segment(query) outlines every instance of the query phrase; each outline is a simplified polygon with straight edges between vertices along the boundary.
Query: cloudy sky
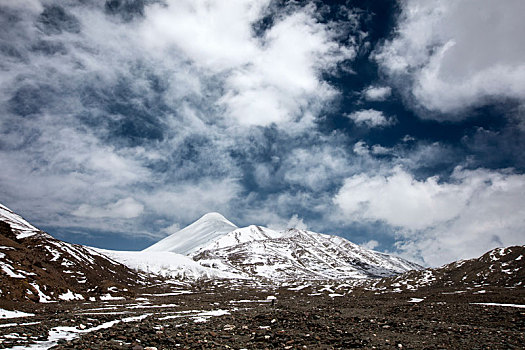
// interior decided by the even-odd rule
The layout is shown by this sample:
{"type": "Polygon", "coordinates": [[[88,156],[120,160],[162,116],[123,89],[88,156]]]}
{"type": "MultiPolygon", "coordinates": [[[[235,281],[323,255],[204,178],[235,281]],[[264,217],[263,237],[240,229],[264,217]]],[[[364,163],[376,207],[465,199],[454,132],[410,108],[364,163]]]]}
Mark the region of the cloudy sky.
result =
{"type": "Polygon", "coordinates": [[[212,211],[218,211],[238,225],[258,224],[278,228],[294,226],[341,236],[372,249],[395,253],[430,266],[479,255],[492,247],[525,244],[525,46],[525,1],[457,0],[356,1],[184,0],[0,0],[0,202],[62,240],[114,249],[141,249],[212,211]]]}

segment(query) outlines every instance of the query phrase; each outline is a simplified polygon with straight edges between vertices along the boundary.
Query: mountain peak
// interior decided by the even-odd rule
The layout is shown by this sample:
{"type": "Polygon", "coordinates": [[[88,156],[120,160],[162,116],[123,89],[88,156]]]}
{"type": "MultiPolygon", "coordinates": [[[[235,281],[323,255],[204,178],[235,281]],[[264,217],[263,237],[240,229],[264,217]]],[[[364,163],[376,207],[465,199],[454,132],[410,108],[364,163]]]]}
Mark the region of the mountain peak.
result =
{"type": "Polygon", "coordinates": [[[203,216],[196,221],[194,223],[206,221],[220,221],[228,223],[234,226],[236,226],[227,219],[221,214],[217,212],[210,212],[203,215],[203,216]]]}
{"type": "Polygon", "coordinates": [[[203,246],[220,237],[238,228],[237,226],[228,220],[222,214],[215,212],[211,212],[206,214],[188,226],[176,232],[147,248],[143,251],[167,251],[182,254],[187,254],[197,250],[203,246]]]}

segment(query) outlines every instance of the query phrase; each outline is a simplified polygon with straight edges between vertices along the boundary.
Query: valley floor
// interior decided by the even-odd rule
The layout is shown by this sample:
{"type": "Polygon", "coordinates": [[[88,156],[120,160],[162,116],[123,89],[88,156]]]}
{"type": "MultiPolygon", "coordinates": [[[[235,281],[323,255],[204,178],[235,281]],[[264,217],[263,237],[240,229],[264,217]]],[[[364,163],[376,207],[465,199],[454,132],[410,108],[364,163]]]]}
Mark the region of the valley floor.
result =
{"type": "Polygon", "coordinates": [[[110,300],[90,302],[67,302],[43,304],[28,304],[0,302],[0,348],[29,349],[129,349],[139,350],[154,347],[160,349],[349,349],[355,348],[376,349],[521,349],[525,343],[525,289],[490,288],[464,291],[439,290],[380,294],[339,284],[300,284],[278,287],[249,285],[245,282],[224,282],[216,281],[197,285],[173,284],[171,288],[144,290],[131,300],[110,300]],[[17,310],[27,314],[12,314],[5,310],[17,310]]]}

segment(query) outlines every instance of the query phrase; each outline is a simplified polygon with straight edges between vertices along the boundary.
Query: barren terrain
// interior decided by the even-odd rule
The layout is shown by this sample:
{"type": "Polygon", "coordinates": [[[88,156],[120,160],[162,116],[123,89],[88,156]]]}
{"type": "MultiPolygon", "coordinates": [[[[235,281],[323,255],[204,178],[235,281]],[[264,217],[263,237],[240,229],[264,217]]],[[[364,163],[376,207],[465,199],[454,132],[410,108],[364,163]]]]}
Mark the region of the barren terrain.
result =
{"type": "Polygon", "coordinates": [[[29,313],[34,315],[0,320],[0,348],[24,347],[62,349],[144,349],[148,348],[167,349],[185,348],[190,349],[348,349],[352,348],[383,349],[521,349],[525,341],[525,291],[521,288],[476,288],[469,290],[441,290],[379,294],[342,283],[301,283],[279,287],[261,286],[239,281],[215,281],[190,285],[183,283],[143,290],[134,299],[87,302],[78,301],[42,304],[2,302],[1,308],[29,313]],[[489,305],[477,303],[494,303],[489,305]]]}

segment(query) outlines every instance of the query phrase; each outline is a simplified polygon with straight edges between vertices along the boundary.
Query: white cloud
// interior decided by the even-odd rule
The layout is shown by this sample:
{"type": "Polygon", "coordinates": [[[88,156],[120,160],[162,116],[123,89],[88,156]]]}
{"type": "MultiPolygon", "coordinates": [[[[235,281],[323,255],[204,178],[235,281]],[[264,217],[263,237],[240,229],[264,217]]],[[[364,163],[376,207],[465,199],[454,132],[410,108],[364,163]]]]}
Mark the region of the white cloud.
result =
{"type": "Polygon", "coordinates": [[[444,185],[438,184],[438,178],[429,178],[422,182],[417,181],[409,174],[399,168],[390,176],[370,176],[366,174],[359,174],[345,180],[344,185],[335,199],[336,203],[342,208],[344,212],[356,218],[383,220],[395,226],[399,226],[414,230],[425,228],[439,222],[453,218],[464,204],[461,198],[468,198],[470,193],[462,194],[463,188],[455,185],[444,185]]]}
{"type": "Polygon", "coordinates": [[[336,146],[324,146],[322,147],[298,148],[293,150],[283,159],[282,166],[283,178],[285,183],[303,186],[311,190],[317,191],[328,187],[332,185],[334,179],[340,179],[343,175],[348,173],[350,166],[346,152],[336,146]]]}
{"type": "Polygon", "coordinates": [[[391,88],[387,86],[371,86],[367,88],[362,92],[362,93],[365,99],[369,101],[383,101],[390,97],[391,93],[391,88]]]}
{"type": "Polygon", "coordinates": [[[403,142],[408,143],[406,142],[411,142],[416,140],[413,136],[406,134],[408,135],[405,135],[402,139],[403,142]]]}
{"type": "Polygon", "coordinates": [[[437,176],[418,181],[410,174],[398,167],[388,176],[361,174],[348,178],[334,199],[334,203],[340,207],[345,218],[351,221],[382,221],[396,228],[399,235],[399,249],[414,258],[421,257],[430,265],[439,265],[459,259],[475,257],[494,247],[521,244],[525,241],[525,176],[504,172],[485,170],[470,170],[456,169],[449,182],[441,182],[437,176]]]}
{"type": "Polygon", "coordinates": [[[372,109],[365,109],[367,110],[362,110],[346,115],[350,119],[354,121],[358,125],[365,125],[371,128],[374,127],[383,127],[391,125],[395,123],[395,120],[392,118],[388,118],[380,111],[372,109]]]}
{"type": "Polygon", "coordinates": [[[252,26],[266,11],[270,1],[196,1],[172,0],[165,4],[151,6],[146,13],[146,19],[141,28],[144,45],[164,53],[179,50],[207,75],[224,76],[224,93],[218,103],[235,120],[244,125],[268,125],[274,123],[286,123],[302,117],[305,108],[313,109],[320,104],[330,100],[337,91],[322,80],[321,73],[334,68],[340,61],[354,57],[356,51],[352,48],[340,47],[335,40],[336,31],[332,31],[325,25],[317,22],[314,15],[315,7],[310,5],[291,13],[275,16],[275,24],[260,38],[255,36],[252,26]]]}
{"type": "Polygon", "coordinates": [[[179,231],[181,228],[179,224],[178,223],[174,223],[162,229],[161,231],[169,235],[179,231]]]}
{"type": "Polygon", "coordinates": [[[307,230],[308,227],[307,226],[304,222],[302,218],[299,218],[297,214],[294,214],[290,219],[286,225],[286,228],[295,228],[301,230],[307,230]]]}
{"type": "Polygon", "coordinates": [[[373,145],[372,148],[372,154],[379,155],[384,155],[391,154],[393,151],[393,149],[389,148],[379,145],[373,145]]]}
{"type": "Polygon", "coordinates": [[[353,147],[353,152],[358,155],[361,156],[365,156],[369,155],[370,151],[368,146],[363,140],[356,142],[353,147]]]}
{"type": "Polygon", "coordinates": [[[379,242],[376,240],[371,240],[364,243],[360,244],[360,246],[366,249],[368,249],[372,250],[378,247],[379,246],[379,242]]]}
{"type": "Polygon", "coordinates": [[[188,222],[209,212],[219,212],[227,216],[230,211],[229,207],[232,201],[237,198],[241,189],[237,181],[228,179],[202,179],[198,182],[189,182],[177,185],[166,185],[153,192],[145,192],[137,195],[144,204],[157,215],[162,215],[171,219],[175,219],[179,222],[188,222]]]}
{"type": "Polygon", "coordinates": [[[146,8],[145,20],[140,27],[139,32],[143,45],[165,56],[171,52],[180,50],[198,66],[213,72],[224,71],[240,67],[250,62],[259,50],[257,41],[253,36],[252,23],[261,17],[269,4],[269,0],[255,1],[238,0],[226,1],[210,1],[198,0],[194,1],[178,0],[169,0],[164,3],[154,4],[146,8]]]}
{"type": "MultiPolygon", "coordinates": [[[[520,0],[512,0],[502,3],[489,0],[472,1],[466,0],[457,1],[407,0],[402,2],[402,11],[394,39],[388,41],[376,51],[375,57],[385,71],[397,85],[407,85],[408,90],[420,106],[436,111],[450,113],[446,118],[462,118],[455,112],[460,112],[466,108],[482,105],[491,99],[512,98],[525,102],[525,45],[522,39],[525,27],[522,15],[525,11],[525,3],[520,0]]],[[[437,116],[427,113],[421,113],[421,117],[432,118],[437,116]]]]}
{"type": "Polygon", "coordinates": [[[134,218],[142,214],[144,206],[129,196],[128,198],[120,199],[114,203],[110,203],[104,207],[98,207],[87,204],[83,204],[71,214],[78,216],[90,218],[110,218],[129,219],[134,218]]]}

